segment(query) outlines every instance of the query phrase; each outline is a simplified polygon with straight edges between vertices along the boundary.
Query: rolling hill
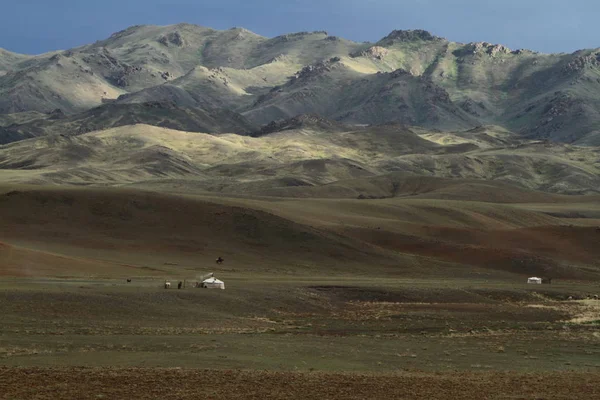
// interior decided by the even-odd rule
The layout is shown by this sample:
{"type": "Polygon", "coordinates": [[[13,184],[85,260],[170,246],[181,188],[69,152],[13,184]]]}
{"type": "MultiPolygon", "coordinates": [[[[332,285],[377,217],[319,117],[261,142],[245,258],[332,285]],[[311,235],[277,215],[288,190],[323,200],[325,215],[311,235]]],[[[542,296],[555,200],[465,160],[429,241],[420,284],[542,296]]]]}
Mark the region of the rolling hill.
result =
{"type": "Polygon", "coordinates": [[[106,104],[75,115],[66,116],[60,112],[51,113],[40,118],[28,118],[24,113],[4,115],[6,119],[21,119],[25,121],[20,124],[14,123],[0,129],[0,143],[9,143],[27,138],[51,135],[57,135],[70,136],[127,125],[145,124],[185,131],[215,133],[236,132],[242,134],[253,131],[256,127],[243,116],[227,109],[217,109],[181,108],[170,102],[149,102],[145,103],[121,104],[106,104]]]}
{"type": "MultiPolygon", "coordinates": [[[[560,217],[516,204],[398,197],[380,200],[298,199],[199,196],[163,194],[120,188],[52,188],[5,185],[0,189],[0,261],[0,274],[15,276],[160,276],[166,274],[189,274],[207,265],[197,265],[200,259],[210,259],[216,254],[223,255],[230,265],[219,269],[250,274],[317,274],[324,276],[339,274],[370,275],[383,274],[387,277],[457,277],[513,279],[529,274],[596,281],[600,278],[596,226],[590,225],[599,219],[577,219],[560,217]]],[[[531,207],[544,207],[543,201],[557,209],[576,207],[598,214],[597,198],[536,195],[520,198],[531,207]]],[[[444,187],[444,182],[423,182],[430,187],[444,187]]],[[[472,201],[485,191],[471,192],[472,201]]]]}
{"type": "Polygon", "coordinates": [[[0,174],[12,182],[33,183],[117,185],[125,184],[173,190],[179,185],[186,191],[201,191],[301,197],[394,197],[393,190],[376,188],[378,180],[385,188],[397,185],[394,176],[410,176],[488,182],[501,182],[526,190],[537,190],[565,194],[592,194],[600,192],[599,152],[597,148],[523,140],[519,136],[494,127],[445,134],[413,129],[400,125],[387,125],[363,127],[349,126],[305,115],[250,135],[197,133],[145,125],[124,126],[73,135],[53,133],[0,146],[0,174]]]}

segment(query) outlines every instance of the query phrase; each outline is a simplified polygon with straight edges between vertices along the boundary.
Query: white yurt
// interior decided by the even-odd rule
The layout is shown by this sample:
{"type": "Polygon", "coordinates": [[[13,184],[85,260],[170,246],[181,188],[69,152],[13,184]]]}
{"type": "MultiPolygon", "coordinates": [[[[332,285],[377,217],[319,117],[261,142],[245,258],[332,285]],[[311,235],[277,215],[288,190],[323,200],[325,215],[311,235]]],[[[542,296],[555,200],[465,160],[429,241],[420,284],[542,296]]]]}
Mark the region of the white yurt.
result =
{"type": "Polygon", "coordinates": [[[212,277],[202,281],[202,285],[201,286],[202,288],[219,289],[223,289],[224,291],[225,287],[224,282],[214,277],[212,277]]]}
{"type": "Polygon", "coordinates": [[[537,277],[529,277],[527,281],[528,284],[542,284],[542,279],[537,277]]]}

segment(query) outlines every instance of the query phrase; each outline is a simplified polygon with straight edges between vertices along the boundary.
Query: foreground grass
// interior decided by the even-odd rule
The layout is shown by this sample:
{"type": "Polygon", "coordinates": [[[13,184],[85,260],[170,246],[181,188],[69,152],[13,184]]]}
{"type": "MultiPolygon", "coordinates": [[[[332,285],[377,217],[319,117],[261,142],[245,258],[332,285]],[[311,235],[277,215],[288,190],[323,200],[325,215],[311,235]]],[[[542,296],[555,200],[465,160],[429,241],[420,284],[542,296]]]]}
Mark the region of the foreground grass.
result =
{"type": "Polygon", "coordinates": [[[3,345],[0,349],[0,365],[16,367],[25,366],[60,367],[76,366],[99,367],[133,367],[243,369],[300,372],[320,371],[325,372],[384,373],[408,371],[511,371],[526,372],[586,370],[600,372],[600,342],[591,339],[589,332],[573,332],[568,335],[554,332],[494,333],[482,332],[464,335],[433,336],[400,334],[393,337],[321,336],[306,334],[277,334],[163,335],[140,336],[130,335],[30,336],[3,335],[3,345]]]}
{"type": "Polygon", "coordinates": [[[90,281],[72,280],[6,281],[1,285],[0,308],[4,323],[0,326],[0,366],[168,367],[294,371],[363,372],[385,373],[412,370],[441,371],[472,371],[507,370],[527,372],[578,370],[600,371],[600,337],[595,326],[584,322],[598,320],[598,302],[563,301],[570,296],[586,296],[595,289],[594,285],[568,283],[536,287],[500,282],[449,280],[442,283],[430,280],[352,279],[286,279],[272,277],[258,280],[226,279],[228,287],[226,291],[161,289],[158,281],[90,281]]]}
{"type": "Polygon", "coordinates": [[[225,371],[174,369],[118,369],[56,368],[52,369],[32,368],[0,368],[0,380],[5,388],[0,395],[0,399],[103,399],[285,399],[295,398],[310,399],[450,399],[507,399],[536,398],[551,399],[596,398],[600,395],[600,374],[576,373],[546,374],[486,373],[405,373],[389,375],[298,373],[229,370],[225,371]]]}

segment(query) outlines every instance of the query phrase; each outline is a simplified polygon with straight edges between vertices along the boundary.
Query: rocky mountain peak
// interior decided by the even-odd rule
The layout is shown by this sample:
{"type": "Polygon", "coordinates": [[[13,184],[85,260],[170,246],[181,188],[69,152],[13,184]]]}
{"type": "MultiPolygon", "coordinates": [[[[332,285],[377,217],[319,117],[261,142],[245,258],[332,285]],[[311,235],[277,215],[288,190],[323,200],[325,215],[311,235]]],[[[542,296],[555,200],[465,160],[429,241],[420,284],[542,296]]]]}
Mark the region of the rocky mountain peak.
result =
{"type": "Polygon", "coordinates": [[[578,73],[588,68],[596,68],[600,67],[600,52],[596,51],[589,54],[582,55],[578,56],[573,59],[563,67],[562,72],[565,74],[569,74],[578,73]]]}
{"type": "Polygon", "coordinates": [[[134,33],[140,29],[141,28],[145,27],[147,25],[134,25],[127,28],[114,33],[110,36],[108,40],[114,40],[122,38],[130,35],[134,33]]]}
{"type": "Polygon", "coordinates": [[[333,65],[341,61],[340,57],[335,57],[326,61],[320,62],[316,64],[312,65],[308,65],[303,68],[294,75],[292,81],[309,79],[320,75],[327,72],[331,71],[333,65]]]}
{"type": "Polygon", "coordinates": [[[418,29],[416,30],[395,30],[381,40],[381,42],[407,42],[420,41],[430,41],[443,40],[443,38],[435,36],[429,32],[425,30],[418,29]]]}
{"type": "Polygon", "coordinates": [[[301,31],[303,32],[298,32],[281,35],[276,37],[271,40],[277,42],[287,42],[301,40],[309,36],[314,35],[322,35],[326,37],[328,36],[328,31],[315,31],[311,32],[307,31],[301,31]]]}
{"type": "Polygon", "coordinates": [[[499,44],[493,44],[486,42],[474,42],[467,45],[468,49],[474,54],[485,54],[489,55],[493,57],[499,54],[506,54],[511,53],[511,49],[503,45],[499,44]]]}
{"type": "Polygon", "coordinates": [[[472,42],[465,45],[461,48],[453,52],[457,56],[478,56],[497,57],[497,56],[510,54],[519,55],[529,51],[521,49],[514,51],[507,47],[501,44],[494,44],[486,42],[472,42]]]}
{"type": "Polygon", "coordinates": [[[365,57],[380,60],[384,59],[389,53],[389,50],[383,47],[379,46],[372,46],[367,49],[352,53],[350,56],[354,58],[361,57],[365,57]]]}

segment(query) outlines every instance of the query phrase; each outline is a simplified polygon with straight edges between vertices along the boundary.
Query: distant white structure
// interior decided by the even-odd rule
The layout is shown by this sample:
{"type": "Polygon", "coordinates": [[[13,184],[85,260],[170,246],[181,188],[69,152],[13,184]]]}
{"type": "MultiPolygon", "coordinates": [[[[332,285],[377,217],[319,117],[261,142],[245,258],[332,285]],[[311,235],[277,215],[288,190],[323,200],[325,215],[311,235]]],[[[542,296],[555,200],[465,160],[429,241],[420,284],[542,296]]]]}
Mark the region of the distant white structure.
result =
{"type": "Polygon", "coordinates": [[[224,282],[214,277],[212,277],[202,281],[201,286],[203,288],[216,289],[220,289],[224,290],[225,288],[224,282]]]}
{"type": "Polygon", "coordinates": [[[542,279],[537,277],[530,277],[527,279],[527,283],[530,284],[542,284],[542,279]]]}

